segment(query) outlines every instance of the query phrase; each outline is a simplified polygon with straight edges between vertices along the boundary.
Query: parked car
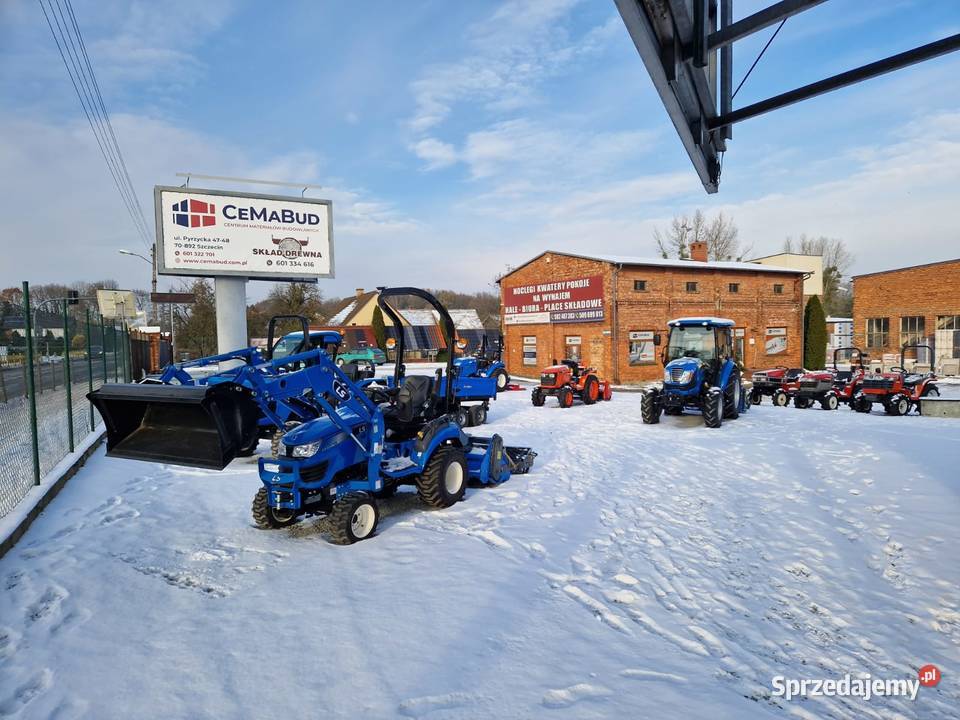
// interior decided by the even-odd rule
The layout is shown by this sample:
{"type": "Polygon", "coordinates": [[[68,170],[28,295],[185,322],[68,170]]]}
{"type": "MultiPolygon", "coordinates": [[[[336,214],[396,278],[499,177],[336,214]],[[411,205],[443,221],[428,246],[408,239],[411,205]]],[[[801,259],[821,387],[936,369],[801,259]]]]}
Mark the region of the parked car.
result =
{"type": "Polygon", "coordinates": [[[337,364],[340,365],[354,361],[366,361],[377,366],[384,364],[387,360],[386,354],[379,348],[371,346],[362,346],[351,349],[341,349],[337,359],[337,364]]]}

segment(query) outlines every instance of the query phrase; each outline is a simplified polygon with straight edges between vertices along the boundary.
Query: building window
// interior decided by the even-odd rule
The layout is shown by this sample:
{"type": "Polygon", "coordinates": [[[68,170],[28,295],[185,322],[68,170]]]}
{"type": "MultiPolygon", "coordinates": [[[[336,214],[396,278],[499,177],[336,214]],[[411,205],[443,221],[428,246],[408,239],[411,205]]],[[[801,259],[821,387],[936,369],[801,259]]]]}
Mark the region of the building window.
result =
{"type": "Polygon", "coordinates": [[[686,284],[686,292],[691,293],[698,293],[698,282],[688,281],[686,284]]]}
{"type": "Polygon", "coordinates": [[[634,280],[634,291],[639,292],[647,292],[647,280],[634,280]]]}
{"type": "Polygon", "coordinates": [[[960,315],[937,316],[937,330],[960,330],[960,315]]]}
{"type": "Polygon", "coordinates": [[[537,340],[536,336],[523,336],[523,366],[537,366],[537,340]]]}
{"type": "Polygon", "coordinates": [[[888,346],[889,330],[889,318],[868,318],[866,321],[866,343],[868,348],[884,348],[888,346]]]}
{"type": "Polygon", "coordinates": [[[729,293],[735,294],[739,292],[739,287],[740,287],[739,283],[729,283],[728,285],[728,289],[729,293]]]}
{"type": "Polygon", "coordinates": [[[581,360],[581,352],[582,340],[581,336],[565,336],[565,359],[574,360],[578,362],[581,360]]]}
{"type": "Polygon", "coordinates": [[[773,293],[779,295],[783,294],[784,289],[784,285],[782,284],[774,284],[773,287],[773,293]]]}
{"type": "Polygon", "coordinates": [[[901,317],[900,336],[900,342],[901,346],[911,344],[921,343],[925,335],[925,320],[924,316],[910,316],[906,317],[901,317]]]}
{"type": "Polygon", "coordinates": [[[630,366],[650,365],[656,363],[656,354],[654,342],[654,331],[629,331],[629,351],[628,360],[630,366]]]}

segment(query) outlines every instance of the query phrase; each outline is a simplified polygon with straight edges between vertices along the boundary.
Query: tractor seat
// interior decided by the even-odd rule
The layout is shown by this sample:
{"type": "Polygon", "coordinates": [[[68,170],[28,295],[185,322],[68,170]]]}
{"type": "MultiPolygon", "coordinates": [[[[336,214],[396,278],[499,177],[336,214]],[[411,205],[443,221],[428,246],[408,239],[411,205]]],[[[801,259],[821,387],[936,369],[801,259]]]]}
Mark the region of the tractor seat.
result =
{"type": "Polygon", "coordinates": [[[579,376],[580,372],[580,367],[579,363],[575,360],[568,360],[566,359],[561,362],[571,369],[572,375],[575,378],[579,376]]]}
{"type": "Polygon", "coordinates": [[[849,383],[852,379],[853,375],[852,371],[839,371],[835,373],[834,378],[835,383],[842,383],[844,384],[849,383]]]}
{"type": "Polygon", "coordinates": [[[391,427],[405,426],[426,417],[433,402],[434,377],[429,376],[411,375],[405,377],[397,393],[395,403],[384,410],[384,419],[386,424],[391,427]]]}
{"type": "Polygon", "coordinates": [[[916,385],[923,380],[923,376],[918,374],[911,374],[904,377],[902,385],[912,387],[916,385]]]}

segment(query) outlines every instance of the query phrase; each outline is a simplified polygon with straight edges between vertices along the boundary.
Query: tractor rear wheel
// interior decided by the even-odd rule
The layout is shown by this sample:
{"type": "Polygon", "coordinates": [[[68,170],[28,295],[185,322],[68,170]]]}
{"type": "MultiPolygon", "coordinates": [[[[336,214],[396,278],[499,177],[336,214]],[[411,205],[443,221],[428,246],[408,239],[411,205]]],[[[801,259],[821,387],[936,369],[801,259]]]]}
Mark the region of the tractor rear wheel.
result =
{"type": "Polygon", "coordinates": [[[852,402],[852,406],[855,411],[862,413],[870,413],[872,410],[872,403],[863,396],[858,396],[852,402]]]}
{"type": "MultiPolygon", "coordinates": [[[[930,386],[925,388],[920,398],[927,397],[940,397],[939,389],[935,386],[930,386]]],[[[919,399],[916,404],[918,413],[922,415],[922,404],[919,399]]]]}
{"type": "Polygon", "coordinates": [[[545,399],[541,390],[540,387],[535,387],[532,392],[531,396],[532,404],[537,407],[541,407],[544,405],[545,399]]]}
{"type": "Polygon", "coordinates": [[[361,492],[347,494],[335,501],[328,517],[328,530],[334,544],[347,545],[369,538],[374,534],[379,521],[379,512],[377,504],[373,497],[361,492]]]}
{"type": "Polygon", "coordinates": [[[656,424],[660,422],[661,408],[657,394],[651,391],[646,391],[641,396],[641,419],[644,424],[656,424]]]}
{"type": "Polygon", "coordinates": [[[510,377],[505,370],[499,369],[494,373],[494,377],[496,384],[496,388],[498,392],[505,390],[510,381],[510,377]]]}
{"type": "Polygon", "coordinates": [[[760,405],[762,401],[763,394],[757,390],[752,390],[750,398],[751,404],[756,405],[760,405]]]}
{"type": "Polygon", "coordinates": [[[718,388],[711,388],[707,393],[703,400],[702,413],[705,425],[710,428],[717,428],[721,427],[723,420],[724,393],[718,388]]]}
{"type": "Polygon", "coordinates": [[[794,398],[794,407],[801,409],[805,409],[810,407],[810,400],[807,398],[798,396],[794,398]]]}
{"type": "Polygon", "coordinates": [[[723,414],[725,419],[735,419],[739,417],[740,398],[742,390],[739,377],[732,377],[727,389],[724,393],[724,403],[723,414]]]}
{"type": "Polygon", "coordinates": [[[452,446],[441,446],[434,453],[421,474],[417,477],[416,484],[419,496],[427,505],[437,508],[449,507],[463,498],[468,477],[467,463],[463,450],[452,446]]]}
{"type": "Polygon", "coordinates": [[[572,407],[574,398],[572,389],[564,387],[558,391],[557,395],[559,406],[562,408],[567,408],[572,407]]]}
{"type": "Polygon", "coordinates": [[[789,403],[789,397],[784,390],[776,390],[772,397],[772,401],[775,406],[780,407],[786,407],[789,403]]]}
{"type": "Polygon", "coordinates": [[[584,386],[581,397],[584,404],[591,405],[597,401],[600,393],[598,380],[594,376],[590,375],[585,380],[584,386]]]}
{"type": "Polygon", "coordinates": [[[822,409],[827,410],[835,410],[839,407],[839,402],[838,398],[835,394],[831,393],[825,396],[820,402],[822,409]]]}
{"type": "Polygon", "coordinates": [[[910,403],[909,399],[899,394],[898,394],[891,398],[888,404],[889,409],[888,411],[891,415],[898,416],[906,415],[910,408],[910,403]]]}
{"type": "Polygon", "coordinates": [[[257,527],[263,529],[276,529],[286,527],[298,521],[297,511],[286,509],[277,509],[270,506],[268,493],[265,487],[261,487],[255,495],[251,508],[253,519],[257,527]]]}

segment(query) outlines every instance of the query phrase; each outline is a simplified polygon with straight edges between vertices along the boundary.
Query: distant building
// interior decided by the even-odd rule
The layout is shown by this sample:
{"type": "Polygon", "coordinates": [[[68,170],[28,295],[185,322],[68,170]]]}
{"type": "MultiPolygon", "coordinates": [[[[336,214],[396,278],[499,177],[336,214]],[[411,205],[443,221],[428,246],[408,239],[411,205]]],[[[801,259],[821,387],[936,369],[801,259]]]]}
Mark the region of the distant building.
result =
{"type": "Polygon", "coordinates": [[[804,303],[813,295],[823,296],[823,266],[822,257],[818,255],[809,255],[794,253],[779,253],[754,259],[749,262],[786,268],[793,268],[809,274],[804,281],[803,287],[804,303]]]}
{"type": "Polygon", "coordinates": [[[826,320],[828,341],[827,342],[827,364],[831,362],[834,349],[853,346],[853,322],[852,318],[833,317],[827,317],[826,320]]]}

